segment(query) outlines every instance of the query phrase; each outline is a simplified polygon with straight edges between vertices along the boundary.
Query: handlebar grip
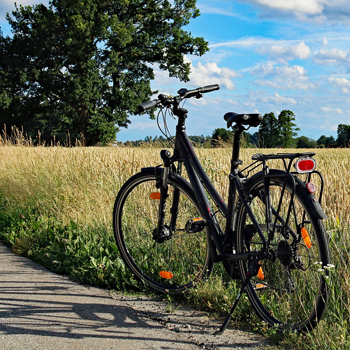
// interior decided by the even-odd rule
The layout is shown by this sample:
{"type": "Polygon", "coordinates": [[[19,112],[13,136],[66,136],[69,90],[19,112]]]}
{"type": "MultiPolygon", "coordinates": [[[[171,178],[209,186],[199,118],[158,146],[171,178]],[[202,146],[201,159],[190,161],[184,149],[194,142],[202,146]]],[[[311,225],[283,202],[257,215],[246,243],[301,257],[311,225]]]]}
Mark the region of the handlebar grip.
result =
{"type": "Polygon", "coordinates": [[[154,108],[155,108],[160,101],[161,100],[155,99],[157,100],[153,100],[145,102],[137,106],[137,110],[135,114],[139,114],[149,109],[154,108]]]}
{"type": "Polygon", "coordinates": [[[220,86],[217,84],[213,85],[210,85],[187,91],[184,96],[185,98],[196,97],[200,94],[202,93],[206,93],[220,89],[220,86]]]}
{"type": "Polygon", "coordinates": [[[219,88],[221,87],[217,84],[213,84],[215,85],[210,85],[202,87],[198,89],[200,93],[207,93],[213,91],[221,89],[219,88]]]}

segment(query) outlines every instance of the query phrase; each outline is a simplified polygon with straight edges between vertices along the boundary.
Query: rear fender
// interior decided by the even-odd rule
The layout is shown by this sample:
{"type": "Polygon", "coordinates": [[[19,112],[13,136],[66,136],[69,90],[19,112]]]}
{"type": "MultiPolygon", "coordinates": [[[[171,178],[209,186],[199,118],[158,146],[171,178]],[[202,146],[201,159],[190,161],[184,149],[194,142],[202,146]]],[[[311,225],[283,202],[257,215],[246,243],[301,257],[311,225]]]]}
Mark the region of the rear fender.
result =
{"type": "Polygon", "coordinates": [[[305,197],[306,199],[309,203],[314,215],[319,219],[324,220],[322,219],[327,219],[327,215],[324,212],[319,202],[313,193],[311,193],[308,191],[305,183],[297,177],[295,179],[299,188],[300,188],[302,193],[305,197]]]}

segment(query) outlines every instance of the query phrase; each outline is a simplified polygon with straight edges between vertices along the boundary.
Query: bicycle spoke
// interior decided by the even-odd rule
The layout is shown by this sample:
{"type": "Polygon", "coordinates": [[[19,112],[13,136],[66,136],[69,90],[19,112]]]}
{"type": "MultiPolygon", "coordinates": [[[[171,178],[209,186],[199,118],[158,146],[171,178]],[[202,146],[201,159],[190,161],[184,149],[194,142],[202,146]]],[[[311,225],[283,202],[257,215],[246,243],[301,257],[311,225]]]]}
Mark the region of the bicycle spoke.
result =
{"type": "Polygon", "coordinates": [[[208,233],[205,227],[202,232],[190,233],[185,230],[186,225],[189,220],[201,216],[193,198],[174,182],[169,181],[164,223],[158,238],[154,240],[154,235],[158,227],[159,205],[159,195],[153,194],[156,187],[156,181],[154,173],[149,175],[141,173],[135,176],[135,183],[126,189],[122,206],[118,206],[119,224],[116,237],[118,246],[123,254],[123,258],[138,278],[155,288],[162,291],[171,290],[179,291],[191,287],[194,281],[201,279],[212,268],[208,268],[209,260],[209,250],[207,240],[208,233]],[[179,195],[178,201],[176,227],[172,229],[170,227],[172,219],[172,207],[174,193],[179,195]]]}
{"type": "MultiPolygon", "coordinates": [[[[319,262],[328,259],[321,256],[325,249],[321,246],[319,236],[323,235],[319,228],[318,223],[308,214],[307,209],[309,204],[300,200],[298,188],[294,193],[291,186],[281,178],[270,178],[269,188],[272,217],[272,236],[268,231],[269,223],[266,223],[266,207],[264,197],[264,183],[257,181],[254,190],[250,190],[252,195],[251,208],[269,245],[271,259],[267,259],[261,262],[264,275],[263,281],[256,278],[252,279],[248,292],[248,297],[252,300],[252,304],[260,316],[271,324],[276,324],[304,329],[311,327],[318,322],[317,318],[322,314],[325,307],[325,303],[322,296],[325,290],[325,284],[321,282],[321,277],[317,270],[319,262]],[[300,230],[305,229],[309,238],[309,243],[305,243],[300,230]]],[[[243,208],[239,214],[238,234],[242,236],[237,243],[240,252],[248,250],[253,251],[263,249],[263,243],[260,237],[252,226],[251,220],[243,208]],[[247,227],[246,231],[240,227],[247,227]],[[249,238],[245,242],[245,237],[249,238]]],[[[242,273],[245,274],[247,264],[240,263],[242,273]]]]}

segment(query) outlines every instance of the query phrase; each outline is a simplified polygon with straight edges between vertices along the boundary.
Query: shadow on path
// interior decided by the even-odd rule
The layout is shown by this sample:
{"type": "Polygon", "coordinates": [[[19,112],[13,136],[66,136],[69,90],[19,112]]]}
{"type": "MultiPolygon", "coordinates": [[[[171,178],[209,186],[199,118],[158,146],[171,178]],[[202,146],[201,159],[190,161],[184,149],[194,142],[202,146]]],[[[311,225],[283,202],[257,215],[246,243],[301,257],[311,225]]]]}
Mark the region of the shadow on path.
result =
{"type": "Polygon", "coordinates": [[[101,289],[79,285],[61,276],[55,274],[27,259],[12,254],[7,247],[0,245],[0,349],[7,349],[142,349],[198,349],[202,348],[243,349],[263,347],[264,342],[259,338],[250,334],[241,339],[243,333],[230,331],[223,337],[217,338],[212,335],[214,329],[203,315],[192,311],[179,309],[175,314],[166,314],[164,303],[146,298],[135,298],[127,296],[112,295],[101,289]]]}

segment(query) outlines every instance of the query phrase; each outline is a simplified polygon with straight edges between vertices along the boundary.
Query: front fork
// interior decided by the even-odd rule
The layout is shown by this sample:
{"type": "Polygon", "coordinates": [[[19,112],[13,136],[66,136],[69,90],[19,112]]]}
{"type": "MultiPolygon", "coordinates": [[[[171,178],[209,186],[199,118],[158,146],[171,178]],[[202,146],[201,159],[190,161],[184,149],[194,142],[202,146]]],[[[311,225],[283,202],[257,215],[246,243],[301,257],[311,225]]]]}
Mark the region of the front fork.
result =
{"type": "MultiPolygon", "coordinates": [[[[158,243],[162,243],[165,239],[170,239],[173,231],[175,230],[179,204],[180,190],[176,187],[174,187],[173,197],[173,201],[172,206],[170,210],[171,214],[170,226],[164,225],[168,194],[168,182],[170,171],[170,166],[172,166],[171,156],[170,152],[166,150],[162,150],[161,155],[164,165],[162,177],[159,182],[160,190],[160,198],[159,209],[158,222],[157,229],[153,232],[153,237],[158,243]]],[[[179,163],[177,173],[181,173],[181,163],[179,163]]]]}
{"type": "Polygon", "coordinates": [[[169,167],[165,167],[163,173],[163,177],[161,182],[160,191],[159,216],[158,214],[157,238],[158,236],[158,238],[162,236],[164,234],[163,230],[164,226],[164,221],[166,209],[166,202],[168,195],[168,185],[167,185],[169,174],[169,167]]]}

